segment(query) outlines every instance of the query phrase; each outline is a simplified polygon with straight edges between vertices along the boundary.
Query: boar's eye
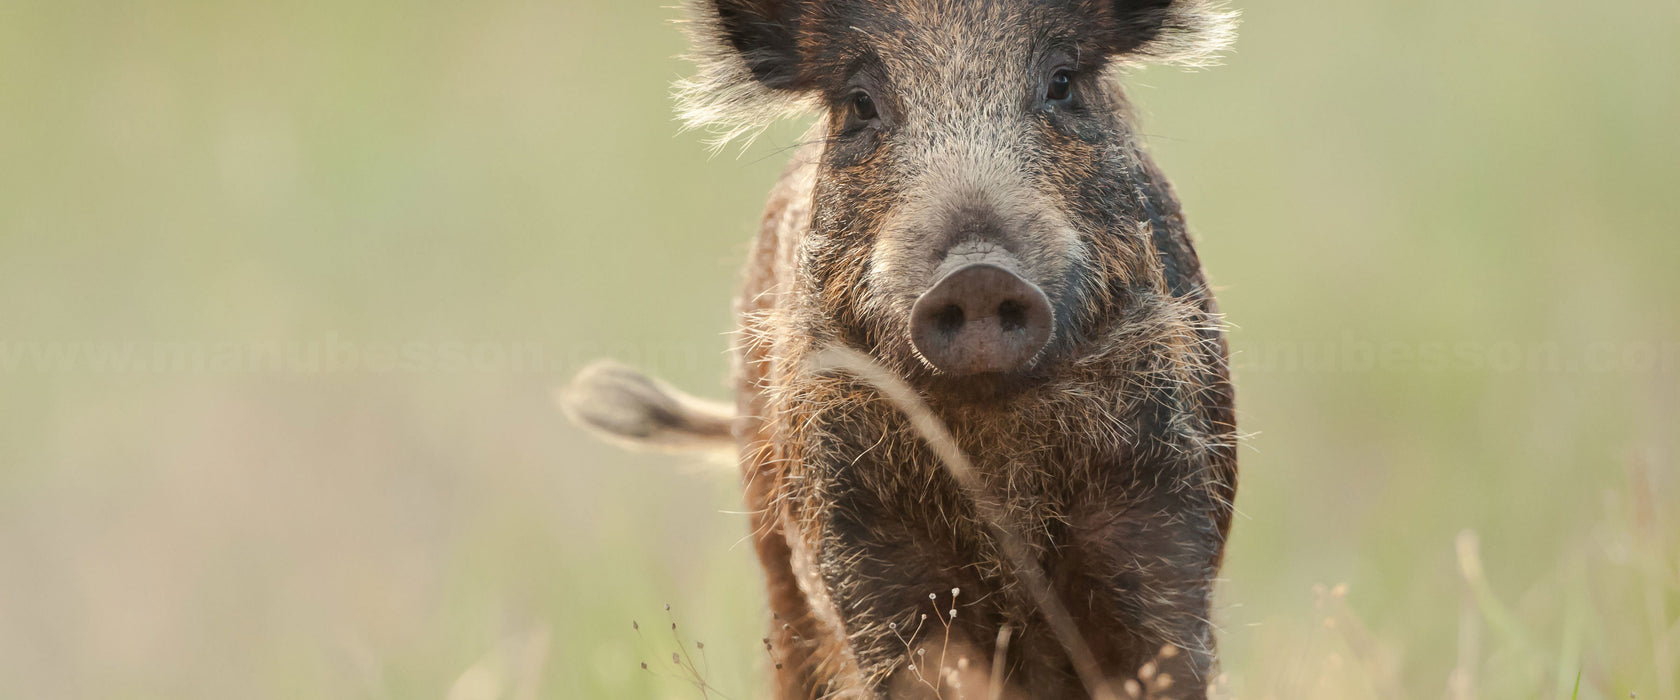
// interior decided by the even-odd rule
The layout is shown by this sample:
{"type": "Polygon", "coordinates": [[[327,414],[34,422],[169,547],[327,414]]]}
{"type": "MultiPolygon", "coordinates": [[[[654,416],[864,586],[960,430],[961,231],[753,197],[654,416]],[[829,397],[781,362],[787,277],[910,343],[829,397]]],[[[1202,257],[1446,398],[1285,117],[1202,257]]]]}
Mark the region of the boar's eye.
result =
{"type": "Polygon", "coordinates": [[[1050,78],[1046,94],[1046,101],[1064,101],[1070,98],[1072,90],[1073,74],[1071,70],[1063,69],[1056,71],[1050,78]]]}
{"type": "Polygon", "coordinates": [[[854,120],[861,122],[867,122],[876,119],[878,115],[875,103],[868,94],[861,91],[853,94],[850,100],[850,109],[854,120]]]}

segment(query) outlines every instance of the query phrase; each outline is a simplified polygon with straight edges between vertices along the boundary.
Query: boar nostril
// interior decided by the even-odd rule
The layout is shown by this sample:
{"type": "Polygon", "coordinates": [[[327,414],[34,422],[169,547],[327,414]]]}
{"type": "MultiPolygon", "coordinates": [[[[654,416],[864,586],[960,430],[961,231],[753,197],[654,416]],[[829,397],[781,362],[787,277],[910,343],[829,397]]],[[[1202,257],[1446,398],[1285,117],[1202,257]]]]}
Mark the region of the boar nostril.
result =
{"type": "Polygon", "coordinates": [[[923,358],[944,373],[956,376],[1016,372],[1030,365],[1053,334],[1054,319],[1047,296],[1037,286],[1002,266],[986,263],[966,264],[944,276],[918,299],[911,310],[911,341],[923,358]]]}
{"type": "Polygon", "coordinates": [[[1027,311],[1025,305],[1014,299],[1008,299],[999,304],[997,308],[997,315],[1003,330],[1007,332],[1015,332],[1024,328],[1027,324],[1027,311]]]}
{"type": "Polygon", "coordinates": [[[940,309],[933,314],[932,320],[936,328],[943,334],[953,334],[960,330],[965,322],[965,314],[960,306],[953,304],[940,309]]]}

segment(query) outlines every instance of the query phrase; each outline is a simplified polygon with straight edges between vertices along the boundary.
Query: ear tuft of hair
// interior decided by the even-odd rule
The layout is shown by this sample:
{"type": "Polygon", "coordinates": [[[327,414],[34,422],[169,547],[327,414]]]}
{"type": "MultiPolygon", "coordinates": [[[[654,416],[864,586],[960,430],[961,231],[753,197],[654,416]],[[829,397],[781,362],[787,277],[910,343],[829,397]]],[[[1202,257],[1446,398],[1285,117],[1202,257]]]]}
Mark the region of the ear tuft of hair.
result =
{"type": "Polygon", "coordinates": [[[1202,68],[1217,65],[1222,55],[1235,41],[1239,15],[1237,11],[1229,9],[1224,0],[1114,0],[1114,6],[1120,18],[1124,44],[1118,61],[1119,65],[1152,63],[1193,68],[1202,68]]]}
{"type": "Polygon", "coordinates": [[[736,412],[728,405],[691,396],[656,379],[614,362],[599,361],[583,369],[567,387],[560,390],[558,398],[562,412],[576,424],[612,442],[634,448],[668,451],[725,450],[734,445],[732,426],[736,412]]]}
{"type": "Polygon", "coordinates": [[[684,0],[682,23],[691,48],[684,57],[697,66],[695,75],[675,82],[674,98],[685,129],[705,129],[714,135],[709,142],[714,151],[743,136],[748,143],[776,120],[817,111],[821,107],[814,94],[797,86],[797,59],[789,13],[796,0],[684,0]]]}

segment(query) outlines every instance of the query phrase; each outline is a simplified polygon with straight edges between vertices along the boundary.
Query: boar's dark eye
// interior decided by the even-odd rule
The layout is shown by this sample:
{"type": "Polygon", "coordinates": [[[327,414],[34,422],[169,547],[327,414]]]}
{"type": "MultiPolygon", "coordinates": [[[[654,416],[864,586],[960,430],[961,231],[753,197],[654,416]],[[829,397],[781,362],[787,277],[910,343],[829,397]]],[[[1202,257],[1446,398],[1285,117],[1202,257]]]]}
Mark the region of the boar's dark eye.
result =
{"type": "Polygon", "coordinates": [[[869,95],[863,92],[857,92],[850,98],[850,108],[854,119],[861,122],[866,122],[876,119],[878,115],[875,103],[869,95]]]}
{"type": "Polygon", "coordinates": [[[1055,72],[1050,79],[1045,98],[1049,101],[1063,101],[1070,98],[1072,90],[1073,75],[1071,70],[1063,69],[1055,72]]]}

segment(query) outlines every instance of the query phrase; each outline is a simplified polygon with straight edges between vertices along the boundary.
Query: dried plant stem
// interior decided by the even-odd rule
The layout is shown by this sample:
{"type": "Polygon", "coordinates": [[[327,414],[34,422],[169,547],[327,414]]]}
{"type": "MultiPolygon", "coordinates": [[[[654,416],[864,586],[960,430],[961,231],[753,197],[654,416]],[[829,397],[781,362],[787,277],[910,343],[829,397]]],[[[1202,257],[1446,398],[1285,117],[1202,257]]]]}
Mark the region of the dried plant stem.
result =
{"type": "Polygon", "coordinates": [[[1007,623],[1000,627],[995,645],[993,663],[991,669],[990,686],[988,700],[1001,700],[1002,696],[1004,679],[1004,667],[1006,662],[1008,648],[1012,634],[1012,628],[1007,623]]]}
{"type": "Polygon", "coordinates": [[[1095,657],[1081,636],[1069,613],[1049,586],[1047,577],[1022,539],[1010,524],[999,499],[991,498],[970,463],[945,425],[904,381],[859,352],[841,347],[830,347],[818,354],[813,363],[813,370],[841,369],[872,385],[910,419],[911,424],[937,456],[993,532],[1002,551],[1071,661],[1087,692],[1097,700],[1117,700],[1119,696],[1113,692],[1103,675],[1095,657]]]}
{"type": "MultiPolygon", "coordinates": [[[[1467,579],[1461,589],[1459,611],[1457,664],[1450,677],[1450,689],[1453,700],[1475,700],[1478,686],[1478,669],[1480,656],[1481,616],[1476,603],[1475,593],[1467,579]]],[[[1475,536],[1469,530],[1458,534],[1460,541],[1457,546],[1461,549],[1470,545],[1463,543],[1463,538],[1475,536]]]]}

